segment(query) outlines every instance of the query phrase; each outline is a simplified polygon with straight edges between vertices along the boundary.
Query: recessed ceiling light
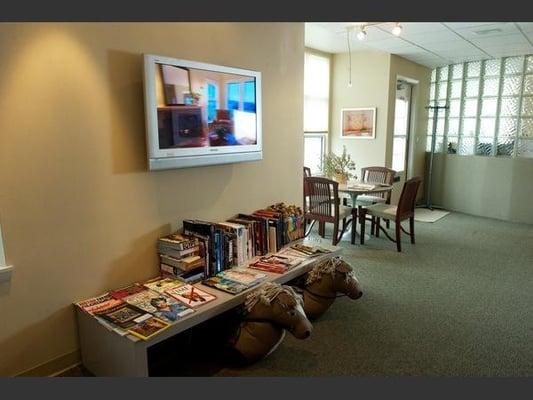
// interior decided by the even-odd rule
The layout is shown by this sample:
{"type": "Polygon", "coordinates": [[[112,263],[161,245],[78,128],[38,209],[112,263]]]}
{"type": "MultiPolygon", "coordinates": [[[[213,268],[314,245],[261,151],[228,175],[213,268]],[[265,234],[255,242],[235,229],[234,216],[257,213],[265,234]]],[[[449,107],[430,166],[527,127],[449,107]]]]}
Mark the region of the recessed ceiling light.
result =
{"type": "Polygon", "coordinates": [[[402,26],[398,23],[396,23],[396,24],[392,30],[391,33],[396,36],[400,36],[400,35],[402,31],[402,26]]]}
{"type": "Polygon", "coordinates": [[[361,27],[357,33],[357,38],[361,41],[365,39],[367,34],[365,28],[366,27],[361,27]]]}

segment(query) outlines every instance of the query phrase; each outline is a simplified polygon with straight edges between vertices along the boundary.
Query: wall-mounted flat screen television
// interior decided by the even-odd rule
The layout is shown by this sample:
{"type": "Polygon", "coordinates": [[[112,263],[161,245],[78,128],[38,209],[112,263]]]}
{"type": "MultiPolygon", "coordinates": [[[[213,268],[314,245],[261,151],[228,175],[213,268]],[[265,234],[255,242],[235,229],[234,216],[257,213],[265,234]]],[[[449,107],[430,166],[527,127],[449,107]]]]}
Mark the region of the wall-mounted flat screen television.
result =
{"type": "Polygon", "coordinates": [[[144,84],[148,164],[150,170],[177,168],[258,160],[262,160],[261,99],[261,72],[152,55],[144,55],[144,84]]]}

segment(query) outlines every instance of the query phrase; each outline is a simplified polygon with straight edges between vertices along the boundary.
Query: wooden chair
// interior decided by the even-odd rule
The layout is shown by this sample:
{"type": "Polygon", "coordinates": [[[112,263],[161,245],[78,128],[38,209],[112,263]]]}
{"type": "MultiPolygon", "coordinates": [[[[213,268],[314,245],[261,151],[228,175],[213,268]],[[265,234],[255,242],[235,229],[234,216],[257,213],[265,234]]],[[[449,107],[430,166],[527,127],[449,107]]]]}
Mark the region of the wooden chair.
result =
{"type": "Polygon", "coordinates": [[[325,223],[333,223],[332,245],[336,245],[340,240],[348,225],[353,219],[346,220],[351,216],[351,207],[341,205],[338,190],[338,182],[326,178],[318,177],[304,177],[304,186],[309,191],[304,194],[304,228],[306,237],[309,234],[315,222],[319,221],[319,235],[324,238],[325,232],[325,223]],[[342,219],[342,226],[339,233],[339,226],[342,219]],[[307,226],[309,220],[311,223],[307,226]]]}
{"type": "MultiPolygon", "coordinates": [[[[396,171],[385,167],[375,166],[361,168],[361,181],[365,183],[379,183],[393,185],[396,171]]],[[[392,191],[373,195],[362,195],[357,197],[357,203],[355,207],[359,208],[379,203],[390,204],[392,191]]],[[[371,229],[371,234],[375,234],[375,226],[372,222],[371,229]]],[[[386,224],[387,228],[390,228],[390,221],[386,219],[386,224]]]]}
{"type": "Polygon", "coordinates": [[[417,193],[421,182],[421,178],[415,177],[405,181],[400,198],[397,206],[393,206],[383,203],[374,204],[362,209],[359,217],[361,226],[360,244],[364,244],[366,214],[370,215],[375,222],[376,226],[376,237],[379,237],[380,230],[384,232],[388,239],[396,243],[398,252],[401,252],[401,233],[402,231],[410,236],[412,244],[415,244],[414,219],[414,213],[417,193]],[[395,220],[395,238],[394,240],[381,225],[381,219],[395,220]],[[405,231],[400,222],[409,218],[410,227],[409,232],[405,231]]]}

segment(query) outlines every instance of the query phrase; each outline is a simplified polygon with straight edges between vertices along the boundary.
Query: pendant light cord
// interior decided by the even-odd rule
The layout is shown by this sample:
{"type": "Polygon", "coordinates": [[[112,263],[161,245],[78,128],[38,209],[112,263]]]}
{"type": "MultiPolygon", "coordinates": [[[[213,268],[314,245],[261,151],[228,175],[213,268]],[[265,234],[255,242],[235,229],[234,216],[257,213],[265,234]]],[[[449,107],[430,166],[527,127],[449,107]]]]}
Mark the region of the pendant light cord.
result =
{"type": "Polygon", "coordinates": [[[351,54],[350,35],[350,29],[347,29],[347,41],[349,57],[349,79],[348,86],[351,87],[352,85],[352,61],[351,54]]]}

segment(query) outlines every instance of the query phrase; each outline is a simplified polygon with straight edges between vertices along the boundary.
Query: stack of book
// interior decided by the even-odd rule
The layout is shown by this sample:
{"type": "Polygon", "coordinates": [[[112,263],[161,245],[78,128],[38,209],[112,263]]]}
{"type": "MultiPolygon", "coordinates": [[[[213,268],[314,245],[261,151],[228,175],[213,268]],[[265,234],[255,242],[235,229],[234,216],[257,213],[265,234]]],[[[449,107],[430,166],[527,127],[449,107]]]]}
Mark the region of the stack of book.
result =
{"type": "Polygon", "coordinates": [[[236,294],[253,287],[264,281],[268,277],[263,273],[256,273],[245,268],[231,268],[220,273],[202,282],[204,284],[232,294],[236,294]]]}
{"type": "Polygon", "coordinates": [[[175,233],[170,235],[163,237],[158,240],[158,247],[160,259],[160,264],[161,274],[165,276],[178,277],[184,281],[190,283],[197,282],[205,278],[207,269],[205,245],[197,238],[193,236],[189,236],[178,233],[175,233]]]}

